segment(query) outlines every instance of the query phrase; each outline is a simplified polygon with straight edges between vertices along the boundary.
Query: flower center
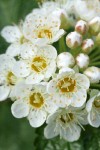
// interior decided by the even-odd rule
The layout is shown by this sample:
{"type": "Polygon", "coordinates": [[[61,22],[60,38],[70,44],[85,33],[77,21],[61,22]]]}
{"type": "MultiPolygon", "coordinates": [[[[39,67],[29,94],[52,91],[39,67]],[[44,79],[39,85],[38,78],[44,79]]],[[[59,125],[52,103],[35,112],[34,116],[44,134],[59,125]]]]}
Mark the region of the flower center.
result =
{"type": "Polygon", "coordinates": [[[60,120],[64,123],[68,123],[72,121],[74,117],[75,116],[71,113],[67,113],[66,115],[61,115],[61,116],[60,120]]]}
{"type": "Polygon", "coordinates": [[[39,73],[40,72],[44,70],[47,66],[46,60],[42,57],[35,57],[32,62],[31,68],[33,68],[31,69],[39,73]]]}
{"type": "Polygon", "coordinates": [[[12,72],[8,72],[7,77],[7,81],[9,85],[15,85],[17,78],[16,77],[12,72]]]}
{"type": "Polygon", "coordinates": [[[96,108],[100,108],[100,99],[98,99],[94,101],[94,105],[96,108]]]}
{"type": "Polygon", "coordinates": [[[76,85],[76,81],[70,78],[66,77],[65,78],[59,81],[57,85],[61,92],[65,93],[72,92],[75,90],[76,85]]]}
{"type": "Polygon", "coordinates": [[[44,103],[44,101],[43,96],[39,93],[34,93],[30,96],[29,100],[31,105],[36,108],[40,108],[44,103]]]}
{"type": "Polygon", "coordinates": [[[20,39],[20,44],[25,44],[23,43],[28,42],[27,38],[26,40],[24,36],[23,35],[20,39]]]}
{"type": "Polygon", "coordinates": [[[50,29],[41,29],[38,33],[38,38],[46,38],[51,39],[52,37],[52,33],[50,29]]]}

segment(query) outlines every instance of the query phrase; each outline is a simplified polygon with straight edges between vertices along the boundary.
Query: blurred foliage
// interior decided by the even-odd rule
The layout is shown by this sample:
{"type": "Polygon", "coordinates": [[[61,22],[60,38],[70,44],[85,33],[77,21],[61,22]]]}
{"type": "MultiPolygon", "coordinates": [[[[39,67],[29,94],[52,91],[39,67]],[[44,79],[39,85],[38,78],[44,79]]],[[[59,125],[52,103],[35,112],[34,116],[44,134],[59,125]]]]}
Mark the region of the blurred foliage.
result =
{"type": "MultiPolygon", "coordinates": [[[[11,103],[8,99],[7,101],[3,102],[0,103],[0,150],[99,150],[100,148],[100,130],[89,126],[86,126],[86,132],[82,131],[82,133],[81,137],[78,142],[69,143],[58,137],[50,140],[46,140],[43,134],[43,130],[44,126],[37,129],[32,128],[29,124],[27,120],[28,119],[16,119],[12,116],[10,108],[11,107],[11,103]]],[[[24,19],[25,15],[31,11],[34,8],[38,7],[38,6],[35,0],[0,0],[0,31],[4,26],[14,24],[14,23],[18,24],[21,19],[24,19]]],[[[1,36],[0,39],[0,53],[4,53],[8,45],[1,36]]]]}
{"type": "Polygon", "coordinates": [[[10,110],[11,102],[9,101],[5,101],[0,104],[0,150],[99,150],[100,148],[100,130],[92,127],[88,126],[85,127],[86,131],[82,131],[81,138],[76,142],[70,143],[63,140],[58,137],[50,140],[45,139],[44,135],[43,134],[43,130],[45,125],[39,128],[35,129],[30,126],[27,120],[28,119],[17,119],[13,117],[10,110]]]}

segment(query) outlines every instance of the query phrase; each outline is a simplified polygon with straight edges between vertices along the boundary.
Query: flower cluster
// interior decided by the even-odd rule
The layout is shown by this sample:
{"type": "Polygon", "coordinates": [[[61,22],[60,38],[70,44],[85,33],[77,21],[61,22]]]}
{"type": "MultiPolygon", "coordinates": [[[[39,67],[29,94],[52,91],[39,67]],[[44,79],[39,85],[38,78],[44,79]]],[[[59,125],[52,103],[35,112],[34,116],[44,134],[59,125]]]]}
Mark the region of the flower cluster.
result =
{"type": "Polygon", "coordinates": [[[81,131],[81,127],[84,131],[84,125],[89,124],[94,127],[100,127],[100,91],[93,89],[92,91],[92,86],[96,84],[99,88],[100,78],[100,68],[95,65],[95,64],[100,58],[98,54],[100,55],[98,48],[100,44],[100,2],[96,0],[92,3],[88,0],[89,1],[81,0],[58,0],[54,1],[44,1],[40,7],[36,9],[33,9],[31,13],[26,16],[25,20],[18,25],[7,26],[2,29],[1,34],[4,39],[10,44],[5,53],[0,55],[0,102],[10,98],[12,102],[11,111],[14,117],[19,118],[27,117],[30,124],[33,128],[39,127],[46,122],[47,124],[44,130],[44,134],[47,139],[52,138],[58,135],[66,140],[71,142],[79,139],[81,131]],[[60,51],[58,45],[60,45],[60,51]]]}

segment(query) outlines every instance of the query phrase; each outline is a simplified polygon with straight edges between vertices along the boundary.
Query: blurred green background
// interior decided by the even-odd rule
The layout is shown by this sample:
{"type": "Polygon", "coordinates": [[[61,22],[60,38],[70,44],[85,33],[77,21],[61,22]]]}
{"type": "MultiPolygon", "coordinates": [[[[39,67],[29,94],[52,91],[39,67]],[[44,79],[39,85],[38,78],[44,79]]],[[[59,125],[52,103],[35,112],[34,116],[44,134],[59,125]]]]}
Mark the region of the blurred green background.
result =
{"type": "MultiPolygon", "coordinates": [[[[12,116],[10,108],[12,103],[8,100],[4,102],[0,102],[0,150],[100,150],[100,129],[93,128],[89,126],[85,126],[86,132],[82,131],[81,137],[78,142],[69,143],[58,137],[51,140],[46,140],[43,135],[43,130],[44,126],[40,127],[42,128],[35,129],[30,126],[27,120],[28,119],[16,119],[12,116]]],[[[10,25],[14,23],[18,24],[21,19],[24,19],[25,15],[29,13],[32,9],[38,7],[36,0],[0,0],[0,31],[5,25],[10,25]]],[[[0,35],[0,53],[6,52],[5,51],[8,45],[0,35]]]]}

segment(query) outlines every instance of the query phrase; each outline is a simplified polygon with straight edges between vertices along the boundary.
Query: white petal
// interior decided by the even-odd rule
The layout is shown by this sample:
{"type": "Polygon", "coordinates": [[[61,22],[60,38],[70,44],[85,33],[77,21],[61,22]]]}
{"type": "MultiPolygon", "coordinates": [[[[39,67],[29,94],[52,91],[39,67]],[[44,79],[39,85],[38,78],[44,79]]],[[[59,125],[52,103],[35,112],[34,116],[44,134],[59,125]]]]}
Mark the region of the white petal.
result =
{"type": "Polygon", "coordinates": [[[56,81],[52,80],[48,83],[47,88],[47,92],[50,94],[55,94],[56,92],[56,81]]]}
{"type": "Polygon", "coordinates": [[[45,38],[40,38],[36,39],[32,38],[29,40],[33,41],[31,42],[37,44],[35,45],[43,46],[47,45],[49,42],[49,40],[45,38]]]}
{"type": "Polygon", "coordinates": [[[49,65],[47,70],[44,76],[46,77],[44,78],[49,78],[54,75],[54,74],[56,71],[56,61],[53,61],[53,59],[50,63],[50,65],[49,65]]]}
{"type": "Polygon", "coordinates": [[[81,128],[78,126],[74,124],[69,127],[71,128],[66,127],[68,128],[62,129],[60,133],[61,133],[61,137],[62,137],[66,140],[70,142],[77,141],[78,140],[80,136],[81,128]]]}
{"type": "Polygon", "coordinates": [[[59,113],[57,110],[55,113],[49,115],[46,120],[46,123],[49,124],[52,122],[56,122],[55,121],[59,113]]]}
{"type": "Polygon", "coordinates": [[[71,105],[75,107],[81,107],[86,101],[87,95],[86,90],[82,89],[80,90],[76,91],[78,92],[73,93],[72,101],[71,105]]]}
{"type": "Polygon", "coordinates": [[[85,88],[86,90],[89,89],[90,83],[89,79],[84,75],[79,73],[78,74],[77,72],[76,77],[78,84],[82,87],[80,88],[85,88]]]}
{"type": "Polygon", "coordinates": [[[31,111],[28,117],[29,122],[32,127],[39,127],[44,124],[45,120],[46,120],[47,114],[45,111],[40,110],[34,111],[36,110],[32,111],[31,111]]]}
{"type": "Polygon", "coordinates": [[[22,99],[26,97],[27,98],[32,88],[32,85],[28,85],[24,83],[26,82],[24,80],[19,82],[14,86],[13,90],[16,98],[17,99],[22,99]]]}
{"type": "Polygon", "coordinates": [[[10,91],[10,87],[6,86],[0,86],[0,101],[3,101],[7,99],[9,95],[10,91]]]}
{"type": "Polygon", "coordinates": [[[48,100],[47,98],[46,104],[47,102],[46,108],[45,108],[48,113],[51,114],[55,112],[58,108],[56,104],[53,102],[52,98],[52,96],[50,100],[50,97],[48,100]]]}
{"type": "Polygon", "coordinates": [[[27,77],[30,73],[30,69],[28,65],[28,64],[23,61],[19,61],[17,62],[16,62],[13,68],[13,73],[18,77],[27,77]]]}
{"type": "Polygon", "coordinates": [[[38,83],[44,79],[44,75],[40,74],[35,74],[33,73],[27,77],[26,80],[26,84],[34,84],[38,83]]]}
{"type": "Polygon", "coordinates": [[[87,112],[90,112],[92,108],[92,104],[95,98],[94,96],[92,99],[91,97],[91,99],[87,101],[86,108],[87,112]]]}
{"type": "Polygon", "coordinates": [[[58,41],[65,33],[66,32],[62,29],[61,28],[52,40],[51,44],[52,43],[58,41]]]}
{"type": "Polygon", "coordinates": [[[71,76],[70,77],[72,76],[73,78],[75,75],[75,71],[72,69],[67,68],[65,69],[65,68],[60,71],[60,74],[57,75],[58,80],[61,79],[66,76],[67,77],[71,76]]]}
{"type": "Polygon", "coordinates": [[[25,43],[21,46],[21,57],[24,59],[29,59],[33,57],[34,55],[35,50],[35,46],[29,42],[25,43]]]}
{"type": "Polygon", "coordinates": [[[16,42],[16,43],[11,44],[7,49],[6,54],[10,56],[14,57],[20,54],[20,44],[16,42]]]}
{"type": "Polygon", "coordinates": [[[47,46],[43,46],[39,48],[41,50],[37,53],[40,54],[41,54],[47,58],[51,59],[53,59],[51,60],[56,59],[57,55],[57,50],[55,49],[56,48],[50,45],[45,45],[47,46]]]}
{"type": "Polygon", "coordinates": [[[6,71],[7,70],[4,71],[0,70],[0,85],[4,85],[6,81],[6,75],[5,77],[6,71]]]}
{"type": "Polygon", "coordinates": [[[64,72],[71,72],[75,73],[73,69],[66,67],[67,68],[63,68],[59,70],[59,74],[63,73],[64,72]]]}
{"type": "Polygon", "coordinates": [[[1,54],[0,57],[0,70],[4,69],[8,69],[8,70],[13,68],[13,66],[16,62],[16,60],[12,57],[6,54],[1,54]]]}
{"type": "Polygon", "coordinates": [[[16,41],[21,37],[21,33],[18,27],[16,26],[7,26],[3,28],[1,32],[2,37],[8,42],[11,43],[16,41]]]}
{"type": "Polygon", "coordinates": [[[90,125],[94,127],[99,127],[100,125],[100,116],[99,111],[97,114],[93,109],[88,115],[88,120],[90,125]]]}
{"type": "Polygon", "coordinates": [[[27,103],[22,100],[17,100],[12,104],[11,109],[11,111],[14,117],[18,118],[22,118],[28,116],[29,112],[29,107],[27,103]]]}
{"type": "Polygon", "coordinates": [[[58,133],[54,131],[56,127],[56,123],[54,122],[53,122],[49,124],[45,127],[44,132],[44,136],[48,139],[50,139],[55,137],[59,134],[58,133]]]}

